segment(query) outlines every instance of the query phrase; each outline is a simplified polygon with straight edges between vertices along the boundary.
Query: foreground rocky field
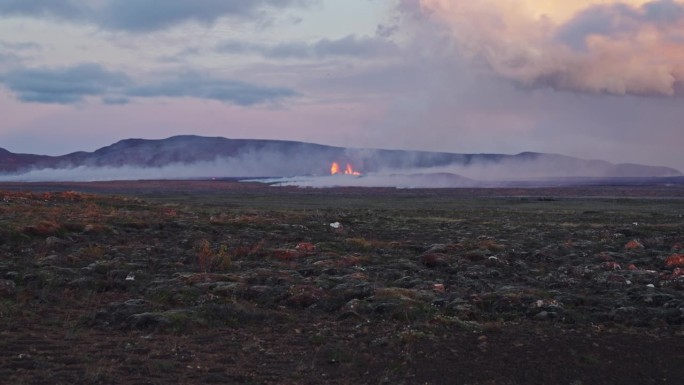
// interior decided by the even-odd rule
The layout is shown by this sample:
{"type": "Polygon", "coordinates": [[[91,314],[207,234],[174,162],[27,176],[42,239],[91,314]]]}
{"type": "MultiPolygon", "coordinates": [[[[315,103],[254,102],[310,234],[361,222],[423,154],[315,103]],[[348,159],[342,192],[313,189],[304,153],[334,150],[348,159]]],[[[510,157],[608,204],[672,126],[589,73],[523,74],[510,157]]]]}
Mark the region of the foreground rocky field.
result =
{"type": "Polygon", "coordinates": [[[349,189],[309,190],[220,181],[57,185],[0,185],[0,383],[17,384],[193,384],[216,383],[275,384],[681,384],[684,373],[684,193],[681,187],[519,190],[433,190],[349,189]]]}

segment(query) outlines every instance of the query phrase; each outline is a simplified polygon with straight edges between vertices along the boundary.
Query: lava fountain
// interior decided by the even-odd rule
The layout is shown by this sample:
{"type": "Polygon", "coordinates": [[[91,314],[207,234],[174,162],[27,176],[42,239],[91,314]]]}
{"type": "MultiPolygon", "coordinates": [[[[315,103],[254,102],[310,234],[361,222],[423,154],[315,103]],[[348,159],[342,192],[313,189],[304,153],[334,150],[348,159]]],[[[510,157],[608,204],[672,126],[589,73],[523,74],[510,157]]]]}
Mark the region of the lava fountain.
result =
{"type": "Polygon", "coordinates": [[[331,166],[330,171],[331,175],[335,175],[339,174],[350,175],[359,176],[362,174],[358,171],[354,170],[351,164],[347,163],[345,169],[341,169],[340,165],[336,162],[333,162],[331,166]]]}

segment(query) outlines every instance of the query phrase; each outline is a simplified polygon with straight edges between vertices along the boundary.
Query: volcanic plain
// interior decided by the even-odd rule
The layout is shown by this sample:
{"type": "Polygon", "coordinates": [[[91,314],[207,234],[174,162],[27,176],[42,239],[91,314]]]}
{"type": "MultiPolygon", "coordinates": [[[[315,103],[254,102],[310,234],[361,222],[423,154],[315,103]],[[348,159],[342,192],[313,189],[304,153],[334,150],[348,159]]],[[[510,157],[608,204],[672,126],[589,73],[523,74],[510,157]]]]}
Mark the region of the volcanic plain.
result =
{"type": "Polygon", "coordinates": [[[155,181],[83,183],[0,183],[0,383],[14,384],[681,384],[684,374],[684,185],[594,186],[580,188],[460,189],[409,190],[356,188],[304,189],[227,181],[155,181]]]}

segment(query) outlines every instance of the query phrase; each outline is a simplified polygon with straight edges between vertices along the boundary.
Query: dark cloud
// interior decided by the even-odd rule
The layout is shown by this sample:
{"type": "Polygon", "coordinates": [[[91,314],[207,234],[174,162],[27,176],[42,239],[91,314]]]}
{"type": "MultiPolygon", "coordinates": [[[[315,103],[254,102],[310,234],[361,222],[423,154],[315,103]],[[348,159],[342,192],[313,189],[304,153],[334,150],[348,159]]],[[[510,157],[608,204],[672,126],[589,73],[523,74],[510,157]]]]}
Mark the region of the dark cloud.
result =
{"type": "Polygon", "coordinates": [[[586,9],[578,14],[571,20],[561,27],[556,35],[556,40],[565,43],[575,49],[584,49],[587,37],[592,35],[615,36],[634,33],[647,24],[656,26],[676,23],[684,20],[684,5],[671,0],[657,0],[645,4],[639,8],[634,8],[626,4],[596,5],[586,9]]]}
{"type": "Polygon", "coordinates": [[[20,58],[16,53],[11,50],[9,50],[4,47],[0,43],[0,64],[13,63],[19,62],[20,58]]]}
{"type": "Polygon", "coordinates": [[[194,1],[184,0],[103,0],[94,2],[86,0],[0,0],[0,17],[15,15],[42,18],[47,18],[96,24],[106,29],[133,32],[148,32],[163,29],[191,21],[209,25],[224,17],[233,17],[243,19],[261,19],[271,12],[282,10],[289,7],[303,7],[316,0],[198,0],[194,1]]]}
{"type": "Polygon", "coordinates": [[[171,26],[189,21],[193,21],[210,26],[221,17],[255,18],[262,17],[267,10],[280,10],[288,7],[305,5],[309,1],[299,0],[209,0],[192,1],[184,0],[165,0],[161,2],[157,0],[110,0],[102,10],[100,16],[100,23],[107,28],[137,32],[142,32],[163,29],[171,26]]]}
{"type": "Polygon", "coordinates": [[[655,23],[674,23],[683,19],[684,19],[684,5],[683,5],[672,0],[662,0],[658,1],[654,1],[643,5],[644,17],[645,19],[655,23]]]}
{"type": "Polygon", "coordinates": [[[32,53],[40,50],[41,46],[37,44],[27,42],[13,43],[0,41],[0,64],[5,64],[16,65],[22,62],[26,57],[31,55],[32,53]]]}
{"type": "Polygon", "coordinates": [[[103,103],[110,105],[124,105],[129,103],[130,99],[126,97],[120,96],[104,96],[101,98],[103,103]]]}
{"type": "Polygon", "coordinates": [[[18,15],[21,16],[40,17],[64,19],[73,20],[83,18],[89,11],[85,1],[71,0],[0,0],[0,16],[18,15]]]}
{"type": "Polygon", "coordinates": [[[265,46],[247,42],[248,41],[234,40],[225,40],[216,47],[216,50],[223,53],[236,54],[251,53],[256,52],[260,52],[265,46]]]}
{"type": "Polygon", "coordinates": [[[277,101],[284,98],[295,96],[296,92],[287,88],[261,86],[235,80],[210,78],[194,72],[190,72],[152,84],[134,87],[129,90],[129,95],[140,97],[189,97],[215,100],[245,106],[277,101]]]}
{"type": "Polygon", "coordinates": [[[15,43],[0,41],[0,49],[5,50],[11,50],[23,52],[28,51],[36,51],[42,48],[39,44],[31,42],[21,42],[15,43]]]}
{"type": "Polygon", "coordinates": [[[377,36],[385,38],[389,38],[399,31],[399,26],[395,24],[396,25],[389,25],[379,24],[376,29],[376,34],[377,36]]]}
{"type": "Polygon", "coordinates": [[[277,58],[309,58],[314,57],[315,53],[310,45],[303,42],[288,42],[267,46],[255,46],[255,50],[266,57],[277,58]]]}
{"type": "Polygon", "coordinates": [[[321,39],[313,43],[297,42],[287,42],[276,44],[264,44],[233,40],[227,40],[218,45],[217,50],[222,53],[239,54],[258,54],[266,57],[275,58],[309,59],[316,58],[343,57],[371,58],[392,55],[399,52],[399,48],[393,41],[380,37],[359,37],[355,35],[349,35],[339,39],[321,39]]]}
{"type": "Polygon", "coordinates": [[[323,39],[318,42],[312,47],[317,56],[361,56],[365,57],[380,56],[397,52],[399,48],[392,42],[382,38],[358,38],[352,35],[337,40],[323,39]]]}
{"type": "Polygon", "coordinates": [[[23,101],[30,102],[67,104],[80,102],[86,97],[104,95],[125,87],[130,81],[126,75],[122,73],[109,71],[97,64],[82,64],[74,67],[55,69],[21,69],[8,72],[0,76],[0,81],[23,101]]]}
{"type": "Polygon", "coordinates": [[[576,49],[585,49],[586,38],[591,35],[610,35],[619,33],[636,28],[636,19],[638,15],[632,8],[622,4],[616,4],[614,5],[600,5],[589,8],[580,13],[562,27],[556,35],[556,39],[576,49]]]}
{"type": "Polygon", "coordinates": [[[63,104],[71,104],[81,102],[87,97],[100,97],[105,104],[127,104],[130,97],[170,97],[179,98],[186,97],[215,100],[245,106],[272,102],[296,95],[294,91],[286,88],[272,87],[251,84],[246,82],[226,79],[213,78],[195,73],[183,73],[164,80],[146,84],[135,84],[132,79],[120,72],[109,71],[96,64],[84,64],[73,67],[56,69],[26,69],[10,71],[0,76],[0,82],[17,95],[18,100],[29,102],[63,104]]]}

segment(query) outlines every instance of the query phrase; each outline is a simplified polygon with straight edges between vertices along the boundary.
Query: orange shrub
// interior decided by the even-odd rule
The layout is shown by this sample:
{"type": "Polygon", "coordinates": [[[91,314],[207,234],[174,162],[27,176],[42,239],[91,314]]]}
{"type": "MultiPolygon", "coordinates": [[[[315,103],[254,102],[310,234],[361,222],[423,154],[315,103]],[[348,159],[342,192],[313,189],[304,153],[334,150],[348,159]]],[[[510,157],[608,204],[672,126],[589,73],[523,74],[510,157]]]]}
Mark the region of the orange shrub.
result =
{"type": "Polygon", "coordinates": [[[278,249],[273,251],[273,256],[274,258],[287,261],[292,260],[301,256],[303,254],[296,250],[288,249],[278,249]]]}
{"type": "Polygon", "coordinates": [[[665,264],[669,267],[684,267],[684,254],[673,254],[666,259],[665,264]]]}
{"type": "Polygon", "coordinates": [[[636,249],[640,249],[644,248],[643,244],[637,240],[632,240],[625,245],[625,249],[630,250],[636,249]]]}
{"type": "Polygon", "coordinates": [[[296,250],[306,252],[311,252],[315,251],[316,247],[312,243],[306,242],[302,242],[298,244],[297,244],[295,248],[296,250]]]}
{"type": "Polygon", "coordinates": [[[63,228],[58,223],[51,221],[42,221],[37,224],[24,227],[24,232],[32,235],[43,236],[47,236],[55,234],[63,228]]]}

